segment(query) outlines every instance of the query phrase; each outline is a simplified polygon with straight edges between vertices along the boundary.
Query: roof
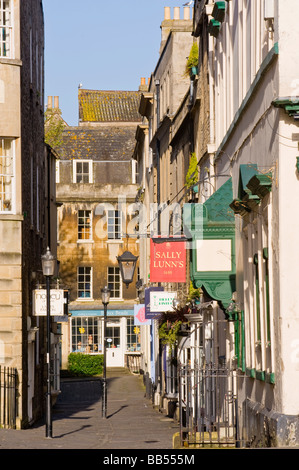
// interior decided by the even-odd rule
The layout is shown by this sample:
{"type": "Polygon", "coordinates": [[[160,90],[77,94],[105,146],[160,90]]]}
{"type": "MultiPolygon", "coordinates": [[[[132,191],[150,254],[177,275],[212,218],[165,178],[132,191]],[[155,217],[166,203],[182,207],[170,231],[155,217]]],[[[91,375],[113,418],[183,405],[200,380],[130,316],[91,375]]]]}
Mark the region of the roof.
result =
{"type": "Polygon", "coordinates": [[[137,91],[111,91],[79,89],[78,97],[79,105],[79,122],[141,122],[141,116],[139,113],[140,98],[141,94],[137,91]]]}
{"type": "Polygon", "coordinates": [[[135,146],[135,140],[136,126],[131,126],[106,126],[92,129],[83,127],[69,127],[64,129],[62,137],[62,145],[59,153],[61,159],[65,160],[72,159],[89,159],[101,161],[106,160],[112,161],[131,160],[135,146]]]}

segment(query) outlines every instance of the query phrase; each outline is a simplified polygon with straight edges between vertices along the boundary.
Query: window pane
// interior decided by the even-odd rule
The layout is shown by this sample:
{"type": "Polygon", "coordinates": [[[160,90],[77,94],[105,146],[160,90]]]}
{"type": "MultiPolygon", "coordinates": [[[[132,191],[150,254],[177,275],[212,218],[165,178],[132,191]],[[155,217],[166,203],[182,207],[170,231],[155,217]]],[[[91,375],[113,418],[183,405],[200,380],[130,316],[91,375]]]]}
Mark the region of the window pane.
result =
{"type": "Polygon", "coordinates": [[[121,290],[120,273],[119,267],[108,267],[108,277],[107,275],[108,281],[108,286],[111,291],[111,297],[114,298],[121,298],[122,294],[121,290]]]}
{"type": "Polygon", "coordinates": [[[102,353],[102,345],[101,341],[102,335],[102,323],[100,318],[96,317],[89,318],[89,317],[72,318],[72,344],[71,348],[72,352],[82,352],[86,354],[97,354],[102,353]]]}
{"type": "Polygon", "coordinates": [[[92,296],[91,281],[91,268],[89,267],[79,267],[78,269],[77,278],[78,298],[91,298],[92,296]]]}
{"type": "Polygon", "coordinates": [[[6,212],[14,210],[13,209],[12,205],[13,193],[14,163],[12,145],[12,140],[0,138],[0,212],[6,212]]]}

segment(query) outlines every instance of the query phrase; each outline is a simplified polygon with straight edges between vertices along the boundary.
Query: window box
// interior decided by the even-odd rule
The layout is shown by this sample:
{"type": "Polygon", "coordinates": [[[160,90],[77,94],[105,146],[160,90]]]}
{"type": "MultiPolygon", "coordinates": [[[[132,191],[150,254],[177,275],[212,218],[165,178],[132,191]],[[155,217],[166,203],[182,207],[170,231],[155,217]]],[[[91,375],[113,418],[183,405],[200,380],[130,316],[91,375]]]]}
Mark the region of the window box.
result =
{"type": "Polygon", "coordinates": [[[209,34],[213,36],[213,37],[217,37],[219,33],[221,24],[220,22],[214,19],[211,19],[209,24],[208,29],[209,34]]]}
{"type": "Polygon", "coordinates": [[[226,2],[224,1],[216,1],[212,13],[212,17],[213,15],[214,19],[220,22],[223,22],[225,15],[226,6],[226,2]]]}

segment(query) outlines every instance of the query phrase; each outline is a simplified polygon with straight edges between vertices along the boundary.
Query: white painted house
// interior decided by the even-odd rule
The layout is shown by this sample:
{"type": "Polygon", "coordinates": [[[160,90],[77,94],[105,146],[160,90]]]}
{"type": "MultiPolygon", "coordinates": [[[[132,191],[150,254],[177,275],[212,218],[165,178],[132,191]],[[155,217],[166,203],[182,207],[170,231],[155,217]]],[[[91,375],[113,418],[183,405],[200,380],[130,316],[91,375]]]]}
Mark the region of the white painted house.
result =
{"type": "Polygon", "coordinates": [[[299,252],[298,247],[299,223],[296,215],[299,199],[299,168],[297,164],[299,133],[299,72],[298,25],[299,5],[297,0],[241,0],[221,2],[196,2],[195,8],[205,5],[205,10],[208,15],[213,48],[210,52],[214,59],[210,77],[215,105],[215,142],[214,167],[219,187],[224,182],[220,175],[231,173],[233,185],[233,199],[231,207],[236,216],[236,292],[233,297],[235,311],[238,316],[238,351],[239,357],[238,402],[240,438],[249,445],[276,446],[293,446],[299,443],[299,275],[299,252]],[[219,17],[215,19],[217,8],[219,17]]]}

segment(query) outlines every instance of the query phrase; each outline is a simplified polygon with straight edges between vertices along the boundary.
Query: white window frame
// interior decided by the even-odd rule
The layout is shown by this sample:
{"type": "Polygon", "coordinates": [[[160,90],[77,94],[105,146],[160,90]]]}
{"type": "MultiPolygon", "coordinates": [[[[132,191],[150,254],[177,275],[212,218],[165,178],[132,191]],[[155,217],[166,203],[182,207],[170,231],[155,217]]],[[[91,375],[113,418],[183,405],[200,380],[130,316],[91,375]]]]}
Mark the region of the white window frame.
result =
{"type": "Polygon", "coordinates": [[[91,184],[93,181],[93,164],[92,166],[93,161],[91,160],[73,160],[73,183],[78,184],[91,184]],[[77,180],[77,164],[81,163],[79,164],[88,163],[89,167],[88,168],[88,183],[78,183],[77,180]]]}
{"type": "Polygon", "coordinates": [[[89,266],[78,266],[77,271],[77,300],[86,302],[87,301],[93,301],[93,268],[89,266]],[[85,284],[87,283],[86,279],[85,279],[88,274],[86,273],[85,269],[90,269],[90,274],[89,272],[90,278],[90,288],[89,290],[84,287],[83,289],[79,289],[79,284],[83,283],[85,284]],[[88,297],[84,297],[79,296],[79,291],[81,291],[85,293],[90,292],[90,296],[88,297]],[[79,276],[81,275],[85,276],[83,281],[79,281],[79,276]],[[79,272],[79,270],[83,270],[81,269],[85,270],[83,274],[79,272]]]}
{"type": "Polygon", "coordinates": [[[8,176],[0,173],[0,214],[15,214],[16,208],[16,179],[15,156],[15,140],[10,138],[0,137],[0,141],[2,141],[2,146],[4,146],[4,141],[10,141],[10,155],[0,155],[0,158],[11,158],[12,162],[12,173],[7,177],[11,177],[11,200],[10,198],[11,210],[3,210],[1,200],[1,196],[3,189],[2,185],[4,182],[3,180],[8,176]]]}
{"type": "Polygon", "coordinates": [[[14,54],[13,45],[14,45],[13,38],[13,9],[12,4],[13,6],[12,0],[0,0],[0,58],[10,59],[14,58],[14,54]],[[9,14],[9,19],[4,25],[3,18],[3,12],[8,10],[9,14]],[[3,30],[8,31],[8,39],[4,41],[2,39],[3,30]],[[8,50],[6,54],[3,54],[3,44],[8,45],[8,50]],[[4,3],[9,3],[8,9],[4,10],[4,3]]]}
{"type": "Polygon", "coordinates": [[[92,210],[88,209],[80,209],[78,210],[77,219],[77,225],[78,231],[77,229],[78,237],[78,243],[86,243],[91,242],[93,241],[92,220],[92,210]],[[89,237],[87,238],[79,238],[79,225],[80,227],[79,221],[82,216],[80,218],[80,212],[84,212],[83,220],[84,219],[85,221],[87,218],[86,212],[87,213],[88,211],[90,220],[89,224],[84,223],[82,226],[84,228],[89,228],[89,237]]]}
{"type": "Polygon", "coordinates": [[[108,209],[107,212],[107,234],[108,240],[121,240],[122,238],[122,211],[117,209],[108,209]],[[116,221],[118,221],[119,227],[118,231],[117,229],[116,231],[116,225],[117,227],[116,221]]]}
{"type": "Polygon", "coordinates": [[[108,286],[111,291],[111,300],[122,300],[123,298],[123,285],[121,277],[121,275],[119,267],[115,266],[108,266],[107,268],[107,272],[108,286]],[[117,296],[113,295],[115,291],[114,285],[116,284],[116,270],[118,270],[119,282],[119,296],[117,296]],[[109,270],[112,270],[113,268],[113,273],[109,272],[109,270]],[[113,280],[112,278],[113,275],[113,280]]]}

